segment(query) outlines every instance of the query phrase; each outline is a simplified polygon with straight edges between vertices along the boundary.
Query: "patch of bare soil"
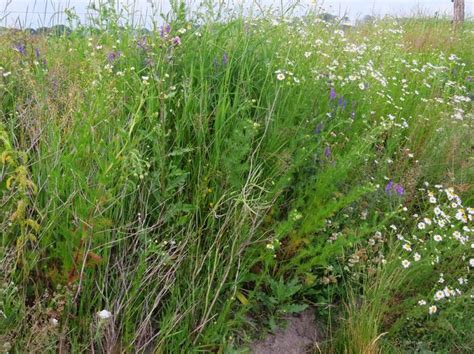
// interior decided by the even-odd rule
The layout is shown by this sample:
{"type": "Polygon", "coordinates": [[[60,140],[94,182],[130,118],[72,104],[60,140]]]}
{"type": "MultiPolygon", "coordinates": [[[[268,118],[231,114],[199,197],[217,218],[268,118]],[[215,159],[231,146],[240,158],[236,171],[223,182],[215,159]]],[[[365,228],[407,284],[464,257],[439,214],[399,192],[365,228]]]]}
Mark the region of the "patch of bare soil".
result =
{"type": "Polygon", "coordinates": [[[321,331],[316,322],[314,310],[310,308],[298,315],[287,318],[287,323],[286,327],[278,330],[273,334],[268,336],[264,339],[250,344],[250,352],[254,354],[304,354],[317,352],[318,342],[322,336],[321,331]]]}

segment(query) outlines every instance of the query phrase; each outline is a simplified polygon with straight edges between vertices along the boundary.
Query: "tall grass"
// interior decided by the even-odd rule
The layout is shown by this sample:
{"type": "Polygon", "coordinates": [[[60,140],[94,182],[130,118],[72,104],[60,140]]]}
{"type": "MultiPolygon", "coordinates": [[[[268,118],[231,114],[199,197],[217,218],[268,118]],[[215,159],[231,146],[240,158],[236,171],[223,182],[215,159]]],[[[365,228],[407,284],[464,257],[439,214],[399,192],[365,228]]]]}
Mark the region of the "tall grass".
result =
{"type": "MultiPolygon", "coordinates": [[[[387,226],[399,204],[416,211],[420,206],[414,194],[424,181],[454,185],[470,200],[469,143],[472,114],[470,101],[452,98],[472,96],[472,54],[468,44],[473,34],[470,23],[461,31],[453,33],[445,20],[395,22],[389,19],[343,32],[337,23],[326,23],[309,15],[305,21],[238,18],[226,21],[198,22],[181,14],[167,26],[146,33],[118,27],[111,16],[96,29],[80,27],[65,35],[34,36],[13,30],[1,35],[0,66],[0,129],[1,267],[2,293],[0,341],[14,352],[46,351],[155,352],[217,351],[242,346],[249,319],[267,318],[279,306],[291,312],[303,307],[289,305],[347,298],[349,286],[336,285],[347,275],[347,254],[362,246],[372,232],[387,226]],[[275,281],[289,284],[288,301],[274,302],[275,281]],[[388,179],[403,185],[404,193],[384,193],[388,179]],[[100,310],[110,311],[111,318],[100,318],[100,310]],[[358,215],[369,210],[368,223],[358,215]],[[264,307],[265,300],[276,308],[264,307]],[[292,278],[302,285],[295,288],[292,278]]],[[[371,339],[352,353],[375,346],[381,332],[379,307],[393,274],[384,271],[374,284],[368,284],[361,293],[376,299],[361,308],[350,306],[345,343],[360,336],[371,339]],[[354,333],[362,320],[374,321],[368,333],[354,333]]]]}

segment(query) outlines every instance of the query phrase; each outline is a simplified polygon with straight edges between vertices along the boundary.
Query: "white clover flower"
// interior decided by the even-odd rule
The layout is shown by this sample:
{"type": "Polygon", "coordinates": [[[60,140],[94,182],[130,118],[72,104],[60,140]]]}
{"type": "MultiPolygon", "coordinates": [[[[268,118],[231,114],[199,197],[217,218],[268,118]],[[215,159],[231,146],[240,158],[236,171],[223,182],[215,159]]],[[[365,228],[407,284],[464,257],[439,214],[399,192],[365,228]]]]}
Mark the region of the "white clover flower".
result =
{"type": "Polygon", "coordinates": [[[417,226],[418,228],[418,229],[422,230],[426,228],[426,226],[424,222],[419,222],[417,226]]]}
{"type": "Polygon", "coordinates": [[[429,310],[429,314],[431,315],[436,313],[437,312],[437,308],[434,304],[433,306],[430,306],[428,312],[429,310]]]}
{"type": "Polygon", "coordinates": [[[426,225],[431,225],[432,223],[431,219],[427,218],[424,218],[424,221],[426,225]]]}
{"type": "Polygon", "coordinates": [[[443,241],[442,240],[442,239],[441,235],[437,234],[438,235],[434,235],[433,239],[437,242],[443,241]]]}
{"type": "Polygon", "coordinates": [[[421,255],[419,253],[415,253],[414,255],[414,259],[416,262],[420,260],[421,259],[421,255]]]}
{"type": "Polygon", "coordinates": [[[307,59],[308,58],[312,55],[312,53],[308,51],[304,53],[304,55],[307,59]]]}
{"type": "Polygon", "coordinates": [[[426,305],[426,301],[424,300],[419,300],[418,303],[418,305],[422,306],[426,305]]]}
{"type": "Polygon", "coordinates": [[[411,262],[405,259],[405,260],[402,261],[402,265],[404,268],[408,268],[411,264],[411,262]]]}
{"type": "Polygon", "coordinates": [[[112,317],[112,313],[110,311],[106,310],[102,310],[98,312],[98,315],[99,319],[104,320],[106,320],[112,317]]]}
{"type": "Polygon", "coordinates": [[[437,216],[441,214],[442,212],[440,208],[438,207],[440,206],[436,206],[433,211],[434,211],[435,215],[437,216]]]}
{"type": "Polygon", "coordinates": [[[435,204],[437,201],[437,199],[433,196],[432,195],[429,199],[429,202],[433,204],[435,204]]]}
{"type": "Polygon", "coordinates": [[[359,89],[364,90],[365,90],[366,87],[364,83],[359,83],[358,87],[359,85],[359,89]]]}

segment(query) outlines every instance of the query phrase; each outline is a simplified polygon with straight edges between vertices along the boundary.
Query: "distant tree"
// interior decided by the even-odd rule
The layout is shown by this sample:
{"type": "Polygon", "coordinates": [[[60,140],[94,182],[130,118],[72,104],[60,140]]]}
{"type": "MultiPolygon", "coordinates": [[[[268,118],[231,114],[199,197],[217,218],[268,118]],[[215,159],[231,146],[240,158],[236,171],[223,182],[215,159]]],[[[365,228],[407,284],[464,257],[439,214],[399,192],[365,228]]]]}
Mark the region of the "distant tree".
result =
{"type": "Polygon", "coordinates": [[[358,25],[369,24],[375,22],[376,18],[376,17],[370,15],[366,15],[361,19],[357,19],[356,24],[358,25]]]}
{"type": "MultiPolygon", "coordinates": [[[[319,18],[326,22],[335,22],[338,17],[338,16],[328,13],[323,13],[317,16],[319,17],[319,18]]],[[[351,20],[350,19],[348,16],[343,16],[343,17],[339,19],[343,22],[347,22],[351,20]]]]}
{"type": "Polygon", "coordinates": [[[376,19],[377,18],[371,15],[365,15],[362,20],[363,23],[373,23],[376,19]]]}
{"type": "Polygon", "coordinates": [[[323,13],[318,16],[318,17],[324,21],[327,22],[333,22],[336,18],[336,16],[328,13],[323,13]]]}
{"type": "Polygon", "coordinates": [[[455,24],[458,24],[464,22],[465,14],[465,0],[451,0],[454,4],[454,15],[453,20],[455,24]]]}

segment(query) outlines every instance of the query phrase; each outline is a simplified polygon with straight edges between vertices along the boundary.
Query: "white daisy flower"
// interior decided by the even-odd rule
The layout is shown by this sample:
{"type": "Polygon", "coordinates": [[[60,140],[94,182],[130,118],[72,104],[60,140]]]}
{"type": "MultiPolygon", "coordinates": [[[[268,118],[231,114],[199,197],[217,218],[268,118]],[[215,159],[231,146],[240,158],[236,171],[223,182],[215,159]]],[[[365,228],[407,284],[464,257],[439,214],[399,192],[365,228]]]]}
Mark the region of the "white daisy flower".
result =
{"type": "Polygon", "coordinates": [[[405,259],[405,260],[402,261],[402,265],[404,268],[408,268],[411,264],[411,262],[405,259]]]}

